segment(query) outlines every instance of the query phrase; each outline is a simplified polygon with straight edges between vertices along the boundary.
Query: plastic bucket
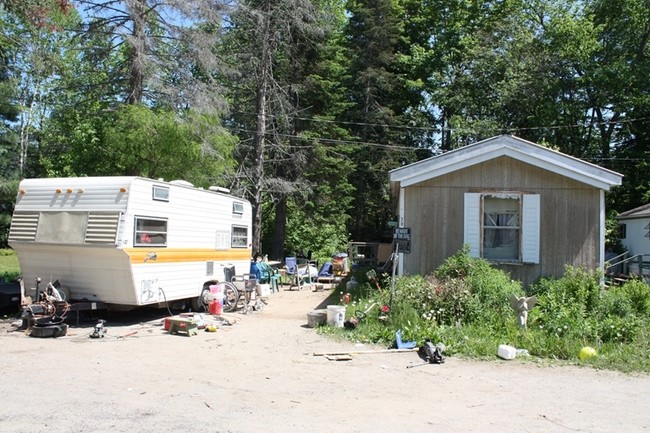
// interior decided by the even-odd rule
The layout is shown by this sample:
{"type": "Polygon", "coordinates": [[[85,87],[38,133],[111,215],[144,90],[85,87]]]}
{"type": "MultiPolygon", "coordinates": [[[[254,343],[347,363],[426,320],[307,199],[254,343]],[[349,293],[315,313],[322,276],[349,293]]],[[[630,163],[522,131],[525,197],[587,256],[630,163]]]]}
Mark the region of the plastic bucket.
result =
{"type": "Polygon", "coordinates": [[[335,327],[342,327],[344,326],[346,307],[338,305],[327,305],[327,325],[335,327]]]}
{"type": "Polygon", "coordinates": [[[222,301],[225,296],[225,285],[220,283],[218,284],[208,286],[210,291],[207,295],[207,301],[210,302],[214,300],[218,300],[222,301]]]}
{"type": "Polygon", "coordinates": [[[261,297],[265,297],[263,298],[269,297],[271,293],[270,284],[259,284],[257,287],[257,294],[261,297]]]}
{"type": "Polygon", "coordinates": [[[211,294],[215,294],[224,293],[225,287],[226,286],[222,283],[217,283],[219,284],[210,285],[209,288],[211,294]]]}
{"type": "Polygon", "coordinates": [[[323,309],[317,309],[307,313],[307,322],[308,320],[307,327],[314,328],[318,326],[325,325],[327,317],[327,311],[323,309]]]}
{"type": "Polygon", "coordinates": [[[223,306],[222,303],[222,299],[214,299],[210,302],[209,307],[209,311],[211,315],[215,315],[217,316],[221,315],[223,306]]]}

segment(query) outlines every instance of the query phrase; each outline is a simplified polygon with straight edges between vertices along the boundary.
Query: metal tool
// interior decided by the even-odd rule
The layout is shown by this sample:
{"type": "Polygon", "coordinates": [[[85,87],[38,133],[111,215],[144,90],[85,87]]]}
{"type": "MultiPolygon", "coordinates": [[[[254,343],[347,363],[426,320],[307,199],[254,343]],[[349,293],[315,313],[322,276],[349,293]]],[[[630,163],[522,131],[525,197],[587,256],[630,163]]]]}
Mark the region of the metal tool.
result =
{"type": "Polygon", "coordinates": [[[102,319],[100,319],[95,326],[92,333],[90,334],[90,338],[103,338],[106,331],[105,326],[104,326],[106,322],[102,319]]]}
{"type": "Polygon", "coordinates": [[[344,322],[344,327],[347,329],[354,329],[359,325],[360,321],[364,319],[370,311],[377,303],[373,303],[364,311],[357,310],[354,315],[344,322]]]}

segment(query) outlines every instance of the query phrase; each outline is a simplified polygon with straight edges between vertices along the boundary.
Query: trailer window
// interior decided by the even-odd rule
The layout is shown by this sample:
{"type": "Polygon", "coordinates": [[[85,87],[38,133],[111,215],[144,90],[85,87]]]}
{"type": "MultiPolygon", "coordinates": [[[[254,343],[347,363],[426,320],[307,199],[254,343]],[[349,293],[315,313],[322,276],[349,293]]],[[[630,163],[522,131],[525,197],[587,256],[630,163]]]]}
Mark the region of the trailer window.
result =
{"type": "Polygon", "coordinates": [[[136,217],[135,221],[134,246],[144,246],[148,247],[155,246],[166,246],[167,232],[167,220],[136,217]]]}
{"type": "Polygon", "coordinates": [[[233,214],[236,215],[243,215],[244,211],[244,207],[243,203],[239,202],[233,202],[233,214]]]}
{"type": "Polygon", "coordinates": [[[168,187],[155,185],[152,188],[152,192],[153,200],[169,202],[169,189],[168,187]]]}
{"type": "Polygon", "coordinates": [[[232,239],[231,244],[233,248],[246,248],[248,245],[248,228],[243,226],[232,226],[232,239]]]}

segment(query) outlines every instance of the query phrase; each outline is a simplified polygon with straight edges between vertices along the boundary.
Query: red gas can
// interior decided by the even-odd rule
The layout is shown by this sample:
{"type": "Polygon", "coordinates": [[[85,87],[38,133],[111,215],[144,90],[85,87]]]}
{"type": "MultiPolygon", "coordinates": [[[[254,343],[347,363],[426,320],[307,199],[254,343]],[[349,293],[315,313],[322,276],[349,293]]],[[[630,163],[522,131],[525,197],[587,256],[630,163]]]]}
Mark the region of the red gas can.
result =
{"type": "Polygon", "coordinates": [[[217,299],[213,299],[210,304],[209,306],[209,310],[210,314],[215,315],[221,315],[222,309],[222,304],[221,300],[217,299]]]}

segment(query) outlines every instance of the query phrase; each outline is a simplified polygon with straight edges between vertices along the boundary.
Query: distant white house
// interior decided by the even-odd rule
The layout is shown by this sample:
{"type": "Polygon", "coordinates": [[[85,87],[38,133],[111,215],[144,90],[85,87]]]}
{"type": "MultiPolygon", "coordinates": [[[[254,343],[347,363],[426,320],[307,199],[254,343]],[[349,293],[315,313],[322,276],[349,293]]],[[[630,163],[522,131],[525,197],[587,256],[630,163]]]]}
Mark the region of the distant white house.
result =
{"type": "Polygon", "coordinates": [[[623,245],[628,251],[631,256],[642,254],[650,254],[650,203],[636,208],[629,210],[618,215],[617,219],[619,223],[619,236],[623,245]]]}

